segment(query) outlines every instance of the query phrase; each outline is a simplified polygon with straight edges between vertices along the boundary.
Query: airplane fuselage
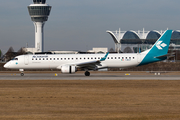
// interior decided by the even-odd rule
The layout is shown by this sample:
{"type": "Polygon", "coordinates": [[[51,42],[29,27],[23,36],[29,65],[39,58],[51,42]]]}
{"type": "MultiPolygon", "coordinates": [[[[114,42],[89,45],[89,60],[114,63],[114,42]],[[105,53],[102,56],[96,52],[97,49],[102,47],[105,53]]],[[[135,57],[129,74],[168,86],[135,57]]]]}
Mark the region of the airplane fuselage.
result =
{"type": "Polygon", "coordinates": [[[150,49],[145,51],[141,53],[132,53],[108,54],[110,53],[102,54],[51,54],[31,55],[23,55],[15,57],[15,58],[4,65],[5,68],[14,69],[20,69],[20,71],[23,71],[23,69],[60,69],[62,73],[74,73],[79,69],[86,71],[84,75],[88,76],[91,74],[87,71],[90,70],[96,70],[106,68],[124,68],[137,66],[144,65],[146,64],[164,60],[167,58],[169,45],[172,32],[172,30],[167,30],[156,42],[150,49]]]}
{"type": "MultiPolygon", "coordinates": [[[[17,57],[13,60],[12,60],[5,66],[8,67],[8,64],[11,65],[11,69],[58,69],[59,66],[67,65],[68,64],[75,65],[80,63],[98,60],[100,60],[106,54],[65,54],[61,55],[55,54],[44,54],[40,55],[22,55],[17,57]]],[[[142,55],[138,54],[134,54],[130,53],[132,54],[109,54],[105,61],[103,61],[99,64],[97,66],[98,69],[107,68],[123,68],[137,66],[141,61],[143,57],[142,55]]]]}

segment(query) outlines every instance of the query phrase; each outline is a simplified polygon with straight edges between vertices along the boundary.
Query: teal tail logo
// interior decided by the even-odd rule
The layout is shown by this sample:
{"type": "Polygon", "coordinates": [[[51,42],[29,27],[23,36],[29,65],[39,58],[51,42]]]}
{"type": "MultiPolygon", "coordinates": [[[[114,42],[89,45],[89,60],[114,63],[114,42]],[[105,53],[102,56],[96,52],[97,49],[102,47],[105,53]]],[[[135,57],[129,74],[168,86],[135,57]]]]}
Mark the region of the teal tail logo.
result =
{"type": "Polygon", "coordinates": [[[164,43],[161,42],[163,41],[159,41],[156,45],[156,47],[160,50],[161,50],[168,45],[164,43]],[[161,45],[161,43],[162,43],[162,44],[161,45]],[[162,47],[163,47],[163,48],[162,49],[162,47]]]}
{"type": "Polygon", "coordinates": [[[140,53],[142,54],[146,54],[146,55],[142,61],[141,61],[140,65],[148,64],[149,63],[155,62],[167,59],[167,55],[168,51],[171,38],[172,32],[172,30],[167,30],[156,42],[148,52],[147,51],[140,53]]]}

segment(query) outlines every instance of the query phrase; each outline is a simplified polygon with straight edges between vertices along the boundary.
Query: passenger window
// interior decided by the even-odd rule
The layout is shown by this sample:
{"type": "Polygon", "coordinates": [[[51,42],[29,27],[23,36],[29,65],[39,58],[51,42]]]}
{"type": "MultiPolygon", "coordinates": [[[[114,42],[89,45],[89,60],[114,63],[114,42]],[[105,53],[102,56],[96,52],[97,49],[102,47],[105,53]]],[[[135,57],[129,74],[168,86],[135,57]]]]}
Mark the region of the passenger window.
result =
{"type": "Polygon", "coordinates": [[[44,57],[43,60],[45,60],[44,57]]]}
{"type": "Polygon", "coordinates": [[[117,58],[120,59],[120,57],[117,58]]]}
{"type": "Polygon", "coordinates": [[[115,58],[116,60],[116,57],[115,58]]]}
{"type": "Polygon", "coordinates": [[[38,59],[41,60],[41,58],[38,59]]]}
{"type": "Polygon", "coordinates": [[[49,59],[52,60],[52,58],[49,59]]]}
{"type": "Polygon", "coordinates": [[[33,57],[32,60],[34,60],[33,57]]]}
{"type": "Polygon", "coordinates": [[[59,58],[56,59],[59,60],[59,58]]]}
{"type": "Polygon", "coordinates": [[[48,60],[48,58],[45,59],[48,60]]]}

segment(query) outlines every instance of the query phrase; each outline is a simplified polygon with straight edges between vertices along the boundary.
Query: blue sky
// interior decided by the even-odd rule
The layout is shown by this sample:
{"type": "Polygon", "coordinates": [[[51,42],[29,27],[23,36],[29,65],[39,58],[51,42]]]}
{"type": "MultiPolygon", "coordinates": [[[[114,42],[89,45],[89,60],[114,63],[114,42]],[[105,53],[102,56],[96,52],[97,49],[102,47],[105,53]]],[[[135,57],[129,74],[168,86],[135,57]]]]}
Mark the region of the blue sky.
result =
{"type": "MultiPolygon", "coordinates": [[[[93,0],[89,1],[85,0],[46,0],[47,3],[52,6],[51,15],[50,13],[49,19],[46,23],[44,28],[45,30],[45,37],[44,41],[45,43],[45,51],[52,50],[80,50],[85,51],[94,47],[103,47],[114,48],[114,43],[110,35],[106,33],[106,30],[116,31],[120,28],[124,31],[129,30],[141,30],[145,27],[145,30],[166,30],[167,28],[179,31],[180,27],[179,23],[180,19],[178,12],[180,9],[179,7],[180,1],[176,0],[168,1],[170,0],[103,0],[93,0]]],[[[8,0],[4,1],[0,1],[0,39],[1,43],[0,45],[0,49],[5,53],[11,45],[15,51],[19,50],[21,47],[25,47],[27,42],[28,42],[29,47],[34,47],[34,27],[33,23],[30,18],[27,8],[28,5],[32,4],[32,0],[8,0]]]]}

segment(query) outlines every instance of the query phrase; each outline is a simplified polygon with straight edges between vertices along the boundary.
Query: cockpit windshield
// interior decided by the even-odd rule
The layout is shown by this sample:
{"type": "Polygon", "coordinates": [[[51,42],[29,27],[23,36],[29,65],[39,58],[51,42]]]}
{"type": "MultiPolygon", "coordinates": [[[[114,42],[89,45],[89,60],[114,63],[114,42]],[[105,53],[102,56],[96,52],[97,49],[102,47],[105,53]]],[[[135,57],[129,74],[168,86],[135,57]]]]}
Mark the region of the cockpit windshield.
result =
{"type": "Polygon", "coordinates": [[[14,58],[11,60],[18,60],[18,58],[14,58]]]}

